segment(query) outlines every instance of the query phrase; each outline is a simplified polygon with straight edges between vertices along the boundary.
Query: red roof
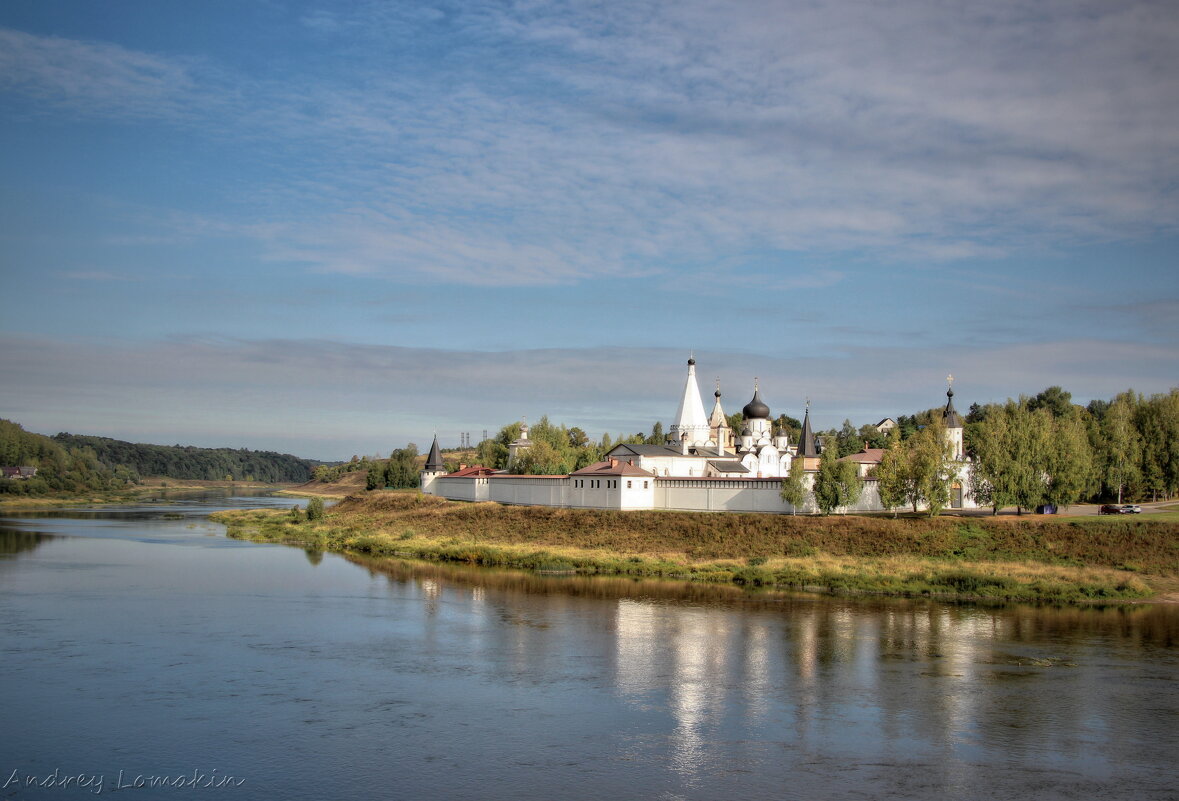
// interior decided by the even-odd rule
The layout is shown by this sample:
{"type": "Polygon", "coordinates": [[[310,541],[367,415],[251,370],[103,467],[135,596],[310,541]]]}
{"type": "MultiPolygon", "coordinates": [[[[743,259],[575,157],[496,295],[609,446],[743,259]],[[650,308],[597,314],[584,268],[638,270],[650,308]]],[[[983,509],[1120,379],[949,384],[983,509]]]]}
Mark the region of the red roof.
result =
{"type": "Polygon", "coordinates": [[[461,469],[444,477],[459,477],[482,476],[490,475],[495,472],[492,468],[475,465],[461,469]]]}
{"type": "Polygon", "coordinates": [[[575,476],[631,476],[654,477],[655,474],[635,466],[630,463],[617,460],[611,460],[594,463],[571,474],[575,476]]]}
{"type": "Polygon", "coordinates": [[[840,461],[847,461],[859,463],[879,463],[883,460],[884,449],[878,448],[866,448],[858,453],[852,454],[841,458],[840,461]]]}

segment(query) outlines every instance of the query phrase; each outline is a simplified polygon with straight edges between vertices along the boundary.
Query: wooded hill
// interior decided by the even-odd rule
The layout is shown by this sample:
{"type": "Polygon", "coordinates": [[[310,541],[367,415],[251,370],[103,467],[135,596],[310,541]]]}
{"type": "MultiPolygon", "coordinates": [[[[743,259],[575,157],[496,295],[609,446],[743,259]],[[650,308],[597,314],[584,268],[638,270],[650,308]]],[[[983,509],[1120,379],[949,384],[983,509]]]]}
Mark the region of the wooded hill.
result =
{"type": "Polygon", "coordinates": [[[136,482],[138,477],[126,468],[111,468],[101,463],[92,449],[58,442],[46,436],[24,431],[20,425],[7,420],[0,420],[0,466],[32,466],[37,468],[37,474],[31,478],[11,479],[0,479],[0,494],[19,495],[42,495],[53,492],[71,493],[100,492],[122,489],[136,482]]]}
{"type": "Polygon", "coordinates": [[[219,480],[227,479],[279,483],[302,483],[310,478],[312,469],[319,463],[291,455],[268,451],[252,451],[247,449],[209,448],[176,445],[172,446],[133,443],[104,437],[58,433],[51,440],[70,448],[89,448],[102,464],[112,470],[120,466],[128,468],[139,476],[163,476],[182,479],[219,480]]]}

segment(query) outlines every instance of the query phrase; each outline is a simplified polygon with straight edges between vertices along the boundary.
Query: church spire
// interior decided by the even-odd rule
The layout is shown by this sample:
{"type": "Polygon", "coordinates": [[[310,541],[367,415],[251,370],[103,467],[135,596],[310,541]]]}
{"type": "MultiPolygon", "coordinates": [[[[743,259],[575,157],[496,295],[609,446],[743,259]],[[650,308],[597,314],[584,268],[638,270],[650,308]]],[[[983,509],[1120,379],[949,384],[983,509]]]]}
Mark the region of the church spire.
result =
{"type": "Polygon", "coordinates": [[[686,433],[689,443],[704,443],[708,441],[710,432],[708,419],[705,413],[696,377],[694,354],[687,362],[688,372],[676,416],[669,430],[669,435],[673,442],[679,443],[686,433]]]}
{"type": "Polygon", "coordinates": [[[437,434],[435,433],[430,451],[425,466],[425,471],[434,472],[441,472],[445,470],[445,466],[441,457],[438,442],[437,434]]]}
{"type": "Polygon", "coordinates": [[[809,410],[810,402],[808,398],[806,405],[806,410],[801,434],[798,447],[797,456],[802,457],[818,457],[819,455],[814,436],[809,419],[809,410]]]}
{"type": "Polygon", "coordinates": [[[947,403],[943,413],[943,423],[946,429],[955,428],[964,428],[964,423],[961,417],[953,406],[953,393],[952,385],[954,378],[952,374],[947,376],[947,403]]]}

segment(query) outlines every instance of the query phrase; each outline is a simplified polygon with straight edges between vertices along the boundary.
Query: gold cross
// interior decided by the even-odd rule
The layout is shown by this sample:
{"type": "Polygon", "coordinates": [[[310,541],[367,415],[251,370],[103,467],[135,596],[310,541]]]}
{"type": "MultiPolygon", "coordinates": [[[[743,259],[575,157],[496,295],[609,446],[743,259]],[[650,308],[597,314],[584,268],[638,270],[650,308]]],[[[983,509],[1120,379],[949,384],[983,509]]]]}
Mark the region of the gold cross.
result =
{"type": "Polygon", "coordinates": [[[949,374],[946,379],[948,383],[951,387],[954,380],[953,374],[949,374]]]}

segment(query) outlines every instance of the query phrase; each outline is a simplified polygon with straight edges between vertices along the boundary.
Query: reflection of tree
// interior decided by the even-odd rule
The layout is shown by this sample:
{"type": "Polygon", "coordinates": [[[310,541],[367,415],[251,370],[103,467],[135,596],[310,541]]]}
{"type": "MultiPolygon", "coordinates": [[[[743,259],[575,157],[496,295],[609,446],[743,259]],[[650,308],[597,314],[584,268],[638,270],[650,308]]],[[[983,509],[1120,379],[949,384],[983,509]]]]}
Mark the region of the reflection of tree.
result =
{"type": "Polygon", "coordinates": [[[0,554],[9,555],[35,550],[47,536],[36,532],[25,531],[17,529],[0,528],[0,554]]]}

